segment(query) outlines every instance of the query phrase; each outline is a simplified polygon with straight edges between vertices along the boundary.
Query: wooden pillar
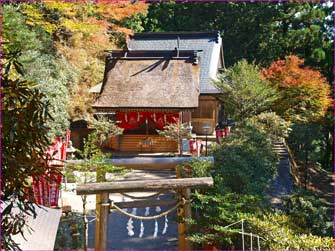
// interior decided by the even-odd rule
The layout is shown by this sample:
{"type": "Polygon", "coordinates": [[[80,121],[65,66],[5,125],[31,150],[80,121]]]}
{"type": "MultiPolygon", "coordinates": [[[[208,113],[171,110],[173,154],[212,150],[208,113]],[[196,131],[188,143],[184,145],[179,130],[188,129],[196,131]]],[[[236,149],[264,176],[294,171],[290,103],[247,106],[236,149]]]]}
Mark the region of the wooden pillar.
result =
{"type": "MultiPolygon", "coordinates": [[[[179,219],[178,226],[178,249],[181,250],[191,250],[191,244],[189,240],[187,240],[187,237],[189,233],[189,226],[185,222],[186,218],[191,218],[191,213],[190,198],[191,192],[190,188],[184,188],[179,190],[179,193],[178,197],[179,200],[183,198],[187,201],[186,202],[185,204],[179,208],[178,207],[177,215],[179,219]]],[[[183,178],[181,169],[179,168],[180,169],[176,169],[176,177],[179,178],[183,178]]],[[[188,171],[187,173],[186,171],[186,175],[190,177],[191,176],[188,171]]]]}
{"type": "Polygon", "coordinates": [[[107,232],[108,220],[109,208],[110,207],[101,205],[104,204],[108,203],[108,193],[104,193],[100,194],[96,194],[96,215],[95,236],[95,250],[107,250],[106,246],[107,238],[107,232]]]}
{"type": "Polygon", "coordinates": [[[179,250],[191,250],[191,244],[189,240],[187,238],[189,234],[189,227],[187,223],[185,223],[185,219],[191,218],[191,209],[189,201],[190,199],[190,189],[188,188],[184,188],[186,189],[182,189],[181,193],[182,197],[186,200],[186,203],[179,209],[181,214],[181,220],[178,224],[178,244],[179,250]]]}
{"type": "MultiPolygon", "coordinates": [[[[109,198],[109,193],[101,193],[96,195],[96,215],[95,236],[95,250],[107,250],[106,243],[107,245],[107,231],[108,223],[109,207],[107,206],[103,206],[103,204],[108,204],[109,198]]],[[[106,180],[105,179],[105,172],[101,171],[97,171],[97,181],[101,182],[106,180]]]]}

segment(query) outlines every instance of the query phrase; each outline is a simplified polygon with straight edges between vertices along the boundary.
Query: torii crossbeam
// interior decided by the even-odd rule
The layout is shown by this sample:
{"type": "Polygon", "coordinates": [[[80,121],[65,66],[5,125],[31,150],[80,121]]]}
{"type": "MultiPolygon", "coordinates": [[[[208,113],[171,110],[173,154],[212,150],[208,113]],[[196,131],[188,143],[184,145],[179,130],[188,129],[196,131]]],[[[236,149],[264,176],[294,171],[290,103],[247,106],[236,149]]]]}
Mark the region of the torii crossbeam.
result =
{"type": "MultiPolygon", "coordinates": [[[[97,194],[96,211],[97,218],[95,232],[95,250],[106,250],[107,230],[107,220],[110,207],[109,204],[109,193],[143,192],[161,191],[168,190],[174,190],[180,193],[180,194],[187,202],[190,198],[190,189],[201,188],[208,188],[214,185],[212,177],[203,177],[201,178],[190,178],[168,179],[160,179],[141,181],[123,181],[113,182],[91,183],[81,184],[77,186],[77,195],[97,194]]],[[[190,250],[189,242],[186,241],[185,228],[184,222],[178,225],[179,239],[179,250],[190,250]]],[[[182,206],[183,217],[191,217],[191,211],[189,203],[187,203],[182,206]]],[[[123,205],[123,207],[129,207],[134,206],[129,202],[123,202],[123,204],[130,203],[129,205],[123,205]]],[[[162,204],[167,203],[162,200],[162,204]]]]}

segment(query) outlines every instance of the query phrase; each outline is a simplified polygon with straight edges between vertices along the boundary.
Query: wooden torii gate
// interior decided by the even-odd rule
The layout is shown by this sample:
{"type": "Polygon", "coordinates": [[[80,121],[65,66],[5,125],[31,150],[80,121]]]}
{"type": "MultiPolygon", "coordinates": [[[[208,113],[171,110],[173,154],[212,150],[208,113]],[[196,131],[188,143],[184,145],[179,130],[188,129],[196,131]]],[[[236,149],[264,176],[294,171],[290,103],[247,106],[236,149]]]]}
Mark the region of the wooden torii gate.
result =
{"type": "MultiPolygon", "coordinates": [[[[185,203],[180,204],[180,210],[183,218],[187,218],[191,217],[191,208],[189,203],[190,195],[190,189],[201,188],[207,188],[213,186],[213,179],[210,177],[206,177],[202,178],[190,178],[168,179],[145,180],[137,181],[123,181],[113,182],[91,183],[82,184],[77,186],[77,195],[97,194],[96,207],[96,213],[97,217],[95,229],[95,250],[106,250],[108,216],[111,205],[109,198],[109,193],[145,192],[160,192],[168,190],[174,190],[185,203]]],[[[139,201],[114,203],[117,207],[122,208],[141,207],[171,204],[171,200],[161,200],[157,201],[139,201]]],[[[178,230],[179,250],[191,250],[190,243],[186,238],[187,226],[184,222],[178,223],[178,230]]]]}

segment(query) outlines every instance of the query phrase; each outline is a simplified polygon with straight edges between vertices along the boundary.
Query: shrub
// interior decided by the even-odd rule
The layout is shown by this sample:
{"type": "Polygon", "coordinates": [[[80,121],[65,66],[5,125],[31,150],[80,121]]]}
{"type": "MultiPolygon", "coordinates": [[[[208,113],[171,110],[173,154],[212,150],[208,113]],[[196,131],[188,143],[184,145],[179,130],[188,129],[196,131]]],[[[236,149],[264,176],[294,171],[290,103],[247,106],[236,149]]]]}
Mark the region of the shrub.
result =
{"type": "Polygon", "coordinates": [[[211,175],[214,180],[214,187],[204,191],[194,191],[192,199],[193,219],[188,222],[193,226],[190,240],[195,243],[207,243],[216,242],[224,249],[235,249],[239,243],[240,237],[235,233],[229,232],[223,227],[241,219],[241,215],[253,212],[253,213],[262,212],[267,206],[262,199],[262,195],[270,179],[274,176],[276,169],[277,159],[271,148],[271,144],[264,133],[259,132],[255,127],[248,125],[233,132],[226,138],[222,144],[217,146],[213,151],[215,162],[213,166],[210,163],[200,159],[194,160],[185,166],[192,166],[192,173],[193,177],[206,176],[211,175]]]}
{"type": "Polygon", "coordinates": [[[215,162],[214,178],[219,182],[223,183],[233,191],[239,193],[262,194],[264,191],[266,186],[276,173],[277,157],[272,149],[270,140],[267,135],[259,131],[259,129],[252,125],[247,125],[242,128],[237,129],[217,147],[213,151],[215,162]]]}
{"type": "Polygon", "coordinates": [[[273,112],[265,112],[252,117],[248,120],[248,122],[256,127],[263,133],[267,134],[272,140],[276,140],[282,138],[287,138],[290,130],[290,122],[288,122],[283,119],[275,113],[273,112]]]}
{"type": "Polygon", "coordinates": [[[333,250],[333,238],[323,237],[316,236],[311,234],[301,234],[302,229],[293,223],[292,218],[279,213],[268,213],[262,215],[258,217],[251,215],[253,216],[248,217],[248,220],[251,224],[251,231],[259,235],[263,238],[261,241],[261,249],[278,250],[333,250]]]}
{"type": "Polygon", "coordinates": [[[327,215],[327,209],[326,200],[317,197],[313,195],[309,192],[302,190],[298,190],[297,192],[291,195],[286,197],[284,201],[284,205],[286,212],[291,218],[295,224],[301,226],[306,234],[310,233],[321,236],[332,236],[333,232],[332,224],[327,224],[327,222],[332,223],[332,219],[327,215]]]}

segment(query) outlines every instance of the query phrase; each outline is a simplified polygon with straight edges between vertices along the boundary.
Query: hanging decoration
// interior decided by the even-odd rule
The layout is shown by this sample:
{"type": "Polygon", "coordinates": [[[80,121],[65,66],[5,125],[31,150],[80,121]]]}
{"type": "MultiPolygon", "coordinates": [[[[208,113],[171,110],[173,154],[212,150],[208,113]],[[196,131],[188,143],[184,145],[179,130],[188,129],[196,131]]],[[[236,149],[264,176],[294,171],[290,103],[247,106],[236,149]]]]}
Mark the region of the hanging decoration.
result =
{"type": "MultiPolygon", "coordinates": [[[[160,206],[156,206],[155,212],[156,211],[157,213],[161,212],[161,210],[160,206]]],[[[158,200],[160,200],[159,196],[157,199],[158,200]]]]}
{"type": "Polygon", "coordinates": [[[147,216],[150,214],[150,207],[147,207],[146,206],[145,211],[144,215],[147,216]]]}
{"type": "MultiPolygon", "coordinates": [[[[134,236],[135,232],[134,234],[133,228],[134,229],[133,223],[133,219],[132,217],[128,220],[127,225],[128,235],[130,236],[134,236]]],[[[131,214],[135,216],[136,216],[137,208],[133,208],[132,212],[131,214]]]]}
{"type": "Polygon", "coordinates": [[[134,234],[133,227],[134,229],[133,225],[133,221],[132,218],[129,218],[128,222],[127,223],[127,228],[126,228],[128,232],[129,237],[130,236],[134,236],[135,232],[134,234]]]}
{"type": "Polygon", "coordinates": [[[162,130],[163,130],[165,126],[169,123],[175,123],[178,121],[179,117],[179,113],[172,113],[152,112],[116,112],[117,121],[120,123],[117,125],[127,131],[128,130],[135,128],[137,128],[140,124],[146,120],[150,121],[157,129],[162,130]]]}
{"type": "MultiPolygon", "coordinates": [[[[130,213],[120,208],[116,205],[115,206],[114,201],[110,201],[110,208],[114,208],[121,213],[126,216],[130,217],[127,223],[127,227],[128,235],[130,236],[134,236],[135,234],[133,230],[134,229],[133,222],[133,218],[141,220],[140,221],[140,229],[139,238],[142,238],[144,234],[144,225],[142,221],[143,220],[155,220],[155,225],[154,230],[153,237],[157,237],[158,233],[158,223],[157,219],[161,218],[161,217],[165,216],[165,223],[162,232],[163,235],[166,234],[168,226],[168,220],[167,215],[173,211],[177,209],[182,205],[185,205],[186,201],[183,197],[180,201],[171,208],[164,212],[157,215],[151,216],[140,216],[136,215],[137,209],[138,208],[133,208],[132,212],[130,213]]],[[[147,207],[146,210],[145,215],[150,213],[149,212],[149,207],[147,207]]],[[[159,213],[161,210],[161,208],[159,208],[159,213]]],[[[156,210],[157,212],[157,207],[156,210]]]]}
{"type": "Polygon", "coordinates": [[[144,227],[142,219],[140,222],[140,231],[139,238],[142,238],[144,233],[144,227]]]}
{"type": "Polygon", "coordinates": [[[166,214],[165,217],[165,221],[164,228],[162,232],[163,235],[166,234],[168,226],[168,219],[166,214]]]}
{"type": "Polygon", "coordinates": [[[158,231],[158,223],[156,218],[155,221],[155,225],[153,237],[157,237],[158,231]]]}

